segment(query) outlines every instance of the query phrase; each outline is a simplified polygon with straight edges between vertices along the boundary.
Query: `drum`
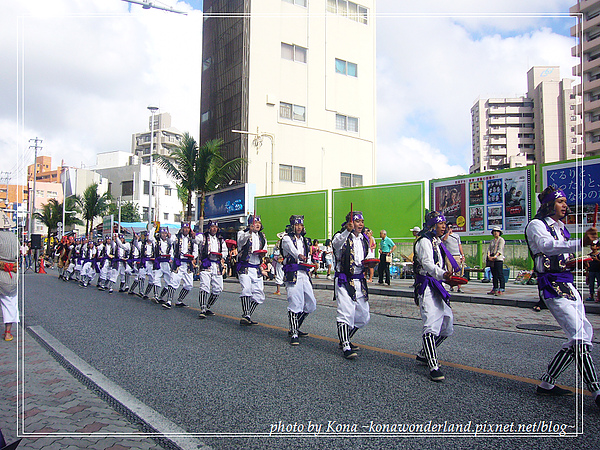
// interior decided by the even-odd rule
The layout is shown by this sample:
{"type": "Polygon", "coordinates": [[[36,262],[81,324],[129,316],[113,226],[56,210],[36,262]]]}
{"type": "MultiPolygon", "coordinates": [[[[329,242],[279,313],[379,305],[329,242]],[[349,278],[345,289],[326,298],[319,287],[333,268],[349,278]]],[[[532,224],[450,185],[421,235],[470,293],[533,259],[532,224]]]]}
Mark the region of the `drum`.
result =
{"type": "Polygon", "coordinates": [[[222,254],[218,252],[210,252],[210,255],[219,257],[220,259],[222,256],[222,254]]]}
{"type": "Polygon", "coordinates": [[[267,254],[267,250],[256,250],[258,251],[254,251],[253,254],[257,255],[262,256],[266,254],[267,254]]]}
{"type": "Polygon", "coordinates": [[[363,266],[371,268],[371,267],[375,267],[378,263],[379,265],[380,260],[376,258],[366,258],[368,259],[363,259],[362,264],[363,266]]]}
{"type": "Polygon", "coordinates": [[[184,254],[183,256],[186,258],[192,259],[194,258],[193,255],[189,254],[184,254]]]}
{"type": "Polygon", "coordinates": [[[302,263],[298,264],[309,269],[312,269],[317,267],[317,265],[316,264],[304,263],[302,263]]]}
{"type": "Polygon", "coordinates": [[[451,276],[449,280],[445,280],[446,283],[453,287],[456,286],[460,286],[468,283],[468,281],[466,278],[458,276],[451,276]]]}
{"type": "Polygon", "coordinates": [[[566,262],[566,266],[569,268],[573,268],[578,267],[576,268],[581,268],[585,262],[590,262],[594,259],[592,257],[586,256],[588,257],[584,257],[575,259],[571,259],[567,261],[566,262]]]}

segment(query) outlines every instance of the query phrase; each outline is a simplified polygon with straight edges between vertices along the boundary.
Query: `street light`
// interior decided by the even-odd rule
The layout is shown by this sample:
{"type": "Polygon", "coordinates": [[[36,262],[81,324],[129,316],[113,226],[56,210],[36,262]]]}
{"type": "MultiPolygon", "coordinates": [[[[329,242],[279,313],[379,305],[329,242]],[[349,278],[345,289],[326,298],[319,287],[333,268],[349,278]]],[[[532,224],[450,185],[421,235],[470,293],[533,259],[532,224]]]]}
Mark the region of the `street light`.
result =
{"type": "Polygon", "coordinates": [[[150,148],[149,171],[150,171],[149,182],[149,198],[148,221],[149,226],[152,219],[152,177],[153,153],[154,131],[154,116],[156,112],[159,108],[154,106],[148,106],[147,109],[151,111],[151,125],[150,148]]]}
{"type": "Polygon", "coordinates": [[[262,145],[262,141],[264,137],[269,138],[271,145],[271,196],[274,192],[274,138],[274,134],[265,132],[260,132],[257,126],[257,132],[255,133],[247,131],[237,130],[230,130],[234,133],[243,134],[253,136],[256,138],[253,140],[253,144],[257,149],[257,154],[259,149],[262,145]]]}

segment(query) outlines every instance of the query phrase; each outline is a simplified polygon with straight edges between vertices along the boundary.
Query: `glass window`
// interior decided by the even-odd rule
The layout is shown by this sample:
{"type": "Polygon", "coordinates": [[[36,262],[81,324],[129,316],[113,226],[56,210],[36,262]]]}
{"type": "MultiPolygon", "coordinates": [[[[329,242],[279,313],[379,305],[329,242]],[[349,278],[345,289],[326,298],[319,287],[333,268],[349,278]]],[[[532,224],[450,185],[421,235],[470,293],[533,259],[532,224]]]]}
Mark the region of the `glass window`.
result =
{"type": "Polygon", "coordinates": [[[367,8],[360,6],[359,7],[359,21],[364,24],[367,24],[368,22],[368,12],[367,8]]]}
{"type": "Polygon", "coordinates": [[[143,183],[143,194],[145,195],[149,195],[149,182],[148,180],[144,180],[143,183]]]}
{"type": "Polygon", "coordinates": [[[363,179],[362,175],[352,174],[352,186],[362,186],[363,184],[363,179]]]}
{"type": "Polygon", "coordinates": [[[335,58],[335,69],[336,73],[345,74],[346,74],[347,69],[346,68],[346,61],[335,58]]]}
{"type": "Polygon", "coordinates": [[[336,13],[337,11],[337,0],[327,0],[327,11],[329,12],[336,13]]]}
{"type": "Polygon", "coordinates": [[[305,115],[306,109],[305,107],[296,105],[293,105],[293,120],[302,121],[306,121],[305,115]]]}
{"type": "Polygon", "coordinates": [[[132,196],[133,194],[133,180],[129,181],[126,181],[122,182],[122,191],[121,195],[124,196],[132,196]]]}
{"type": "Polygon", "coordinates": [[[345,16],[347,15],[347,1],[345,0],[338,0],[338,8],[337,10],[338,14],[345,16]]]}
{"type": "Polygon", "coordinates": [[[294,46],[295,52],[295,61],[300,62],[306,63],[307,61],[307,49],[302,47],[296,46],[294,46]]]}
{"type": "Polygon", "coordinates": [[[280,102],[280,117],[283,118],[288,119],[292,119],[292,104],[280,102]]]}
{"type": "Polygon", "coordinates": [[[305,168],[303,167],[294,166],[293,169],[293,182],[296,182],[305,183],[305,168]]]}
{"type": "Polygon", "coordinates": [[[204,58],[203,65],[203,71],[205,71],[209,69],[211,67],[212,63],[212,59],[213,58],[209,57],[205,59],[204,58]]]}
{"type": "Polygon", "coordinates": [[[169,213],[165,213],[163,214],[164,220],[169,220],[169,213]]]}
{"type": "Polygon", "coordinates": [[[342,130],[346,130],[346,116],[338,114],[336,114],[336,129],[342,130]]]}
{"type": "Polygon", "coordinates": [[[279,167],[279,175],[280,181],[287,181],[291,182],[292,180],[292,166],[288,165],[284,165],[280,164],[279,167]]]}
{"type": "Polygon", "coordinates": [[[177,222],[181,222],[181,214],[174,214],[174,221],[177,222]]]}
{"type": "Polygon", "coordinates": [[[171,188],[165,188],[165,196],[171,196],[171,188]]]}
{"type": "Polygon", "coordinates": [[[205,111],[207,112],[202,113],[201,118],[201,123],[204,123],[208,121],[210,117],[210,111],[205,111]]]}
{"type": "Polygon", "coordinates": [[[351,20],[358,21],[358,6],[357,4],[352,2],[348,2],[348,15],[351,20]]]}
{"type": "Polygon", "coordinates": [[[352,177],[353,176],[349,173],[341,173],[340,182],[341,187],[351,187],[352,177]]]}
{"type": "Polygon", "coordinates": [[[347,65],[347,75],[350,76],[357,77],[357,64],[352,63],[348,62],[347,65]]]}
{"type": "Polygon", "coordinates": [[[289,44],[283,43],[281,43],[281,57],[284,59],[290,60],[294,60],[294,46],[289,44]]]}
{"type": "Polygon", "coordinates": [[[353,132],[358,132],[358,118],[350,117],[348,117],[348,126],[347,130],[353,132]]]}

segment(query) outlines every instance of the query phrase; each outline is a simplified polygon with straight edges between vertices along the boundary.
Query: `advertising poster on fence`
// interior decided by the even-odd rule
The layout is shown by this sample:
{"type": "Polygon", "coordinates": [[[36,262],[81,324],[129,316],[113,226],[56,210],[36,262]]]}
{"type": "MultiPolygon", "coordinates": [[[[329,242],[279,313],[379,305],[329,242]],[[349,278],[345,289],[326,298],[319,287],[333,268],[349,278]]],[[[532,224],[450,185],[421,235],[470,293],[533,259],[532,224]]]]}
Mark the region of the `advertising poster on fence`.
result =
{"type": "Polygon", "coordinates": [[[488,173],[477,176],[465,176],[431,181],[432,204],[436,210],[443,213],[448,221],[456,224],[455,230],[464,235],[476,236],[481,235],[488,235],[490,230],[496,226],[500,226],[505,233],[514,234],[523,234],[526,225],[531,217],[531,184],[533,167],[518,169],[511,169],[488,173]]]}
{"type": "Polygon", "coordinates": [[[564,163],[548,164],[542,167],[542,186],[540,190],[550,185],[563,190],[567,196],[567,203],[571,211],[567,218],[567,227],[571,233],[591,226],[598,220],[594,216],[596,204],[600,203],[600,158],[594,157],[564,163]],[[576,230],[576,224],[580,224],[580,229],[576,230]]]}

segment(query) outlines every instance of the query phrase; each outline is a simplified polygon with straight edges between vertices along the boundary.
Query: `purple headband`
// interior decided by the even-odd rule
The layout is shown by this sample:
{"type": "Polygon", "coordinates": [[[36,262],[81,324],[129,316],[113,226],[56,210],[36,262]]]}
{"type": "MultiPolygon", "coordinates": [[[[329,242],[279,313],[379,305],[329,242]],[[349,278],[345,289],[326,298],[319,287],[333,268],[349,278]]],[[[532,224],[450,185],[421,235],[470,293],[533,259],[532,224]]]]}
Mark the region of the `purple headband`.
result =
{"type": "Polygon", "coordinates": [[[182,222],[181,224],[181,228],[186,227],[191,228],[190,223],[191,222],[182,222]]]}
{"type": "Polygon", "coordinates": [[[564,192],[564,191],[559,189],[559,190],[554,191],[547,194],[541,201],[542,204],[550,203],[561,197],[567,198],[567,196],[564,192]]]}
{"type": "Polygon", "coordinates": [[[211,226],[215,226],[217,227],[219,226],[217,221],[213,220],[209,220],[207,225],[210,229],[211,226]]]}
{"type": "Polygon", "coordinates": [[[168,231],[166,227],[160,227],[159,232],[168,232],[168,231]]]}
{"type": "Polygon", "coordinates": [[[352,214],[352,221],[359,220],[364,220],[363,214],[362,211],[353,211],[352,214]]]}
{"type": "Polygon", "coordinates": [[[299,224],[303,225],[304,223],[304,216],[302,215],[298,215],[296,216],[292,216],[290,219],[290,224],[292,225],[299,224]]]}
{"type": "Polygon", "coordinates": [[[256,215],[257,216],[253,215],[248,218],[248,223],[249,225],[252,224],[256,221],[260,222],[261,220],[260,216],[256,215]]]}
{"type": "Polygon", "coordinates": [[[430,228],[434,226],[435,224],[443,222],[446,222],[446,218],[441,214],[438,215],[429,219],[426,223],[427,228],[430,228]]]}

